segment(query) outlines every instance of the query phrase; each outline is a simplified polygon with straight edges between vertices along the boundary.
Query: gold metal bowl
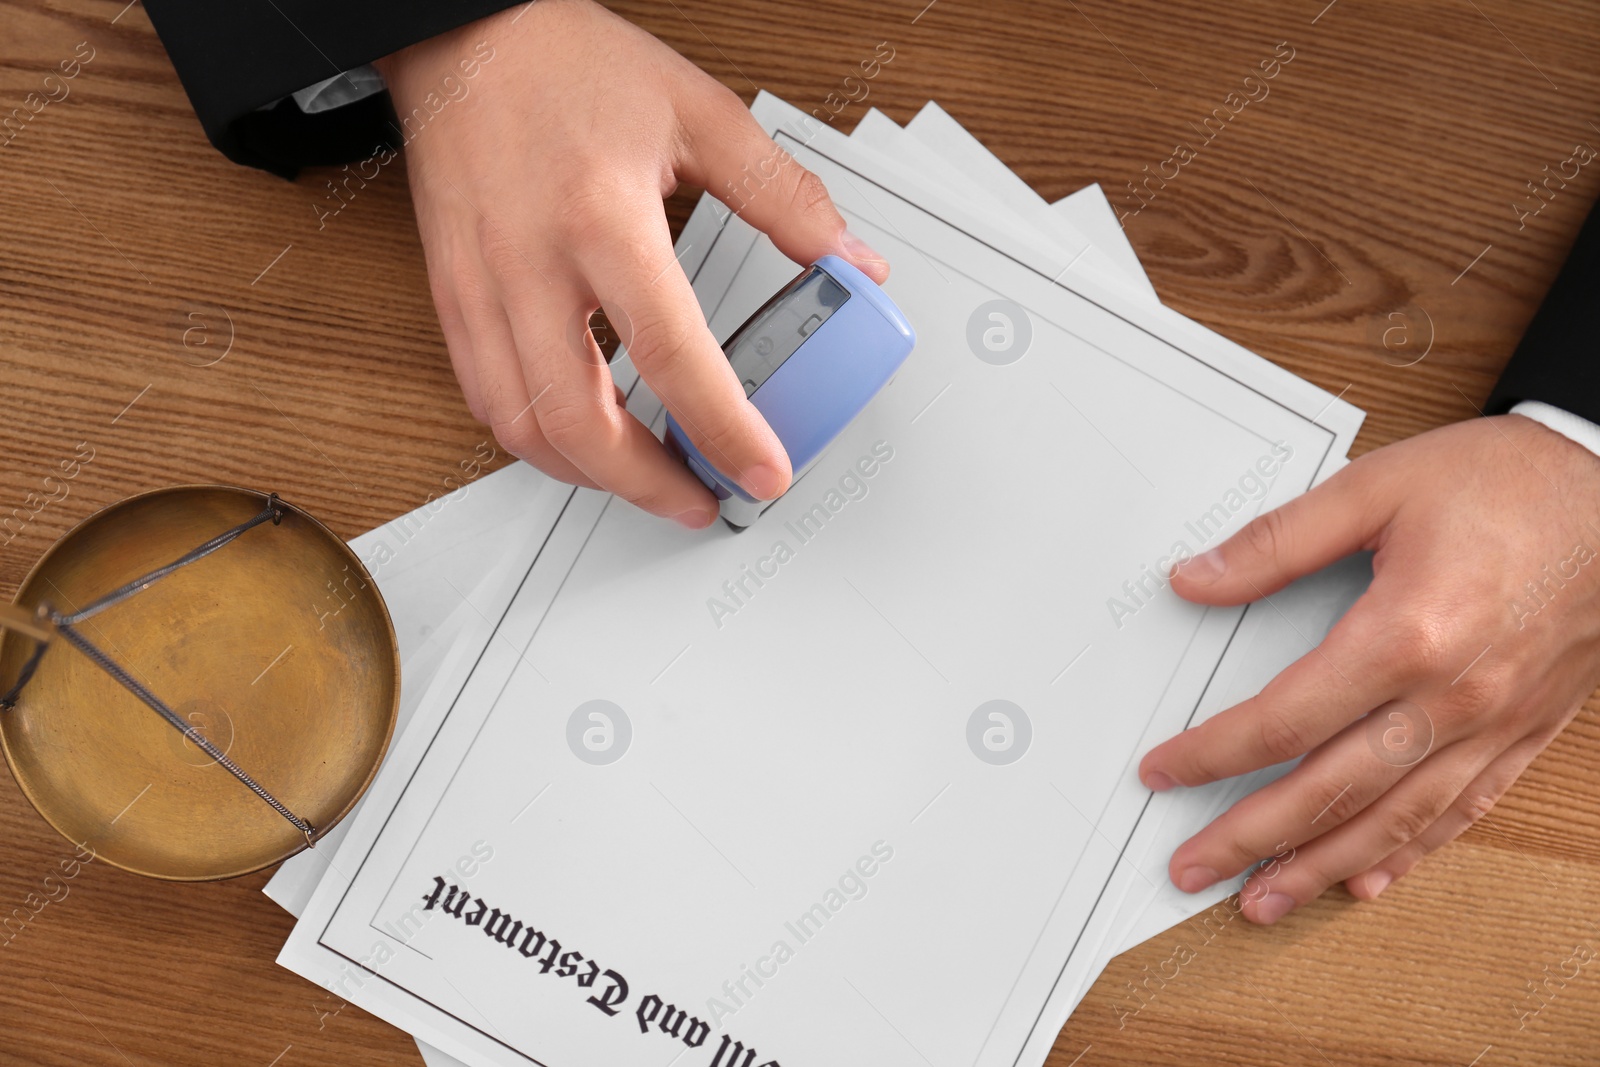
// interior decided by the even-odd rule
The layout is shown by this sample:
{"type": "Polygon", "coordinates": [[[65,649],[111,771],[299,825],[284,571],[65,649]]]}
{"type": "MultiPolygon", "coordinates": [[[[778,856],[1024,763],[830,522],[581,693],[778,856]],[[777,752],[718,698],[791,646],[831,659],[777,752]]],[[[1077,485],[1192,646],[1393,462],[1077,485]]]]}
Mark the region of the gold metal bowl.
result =
{"type": "MultiPolygon", "coordinates": [[[[348,813],[373,779],[392,735],[399,699],[399,655],[393,627],[380,593],[357,556],[338,537],[306,513],[282,501],[281,524],[266,523],[78,625],[77,629],[320,834],[348,813]]],[[[131,872],[169,880],[211,880],[242,875],[281,861],[308,845],[305,835],[83,654],[57,638],[11,710],[0,710],[0,746],[20,788],[43,817],[70,841],[131,872]]],[[[263,510],[265,494],[224,486],[180,486],[131,497],[84,520],[45,553],[22,584],[15,603],[31,610],[42,602],[68,613],[173,560],[263,510]]],[[[8,631],[0,641],[0,691],[10,687],[34,647],[30,638],[8,631]]]]}

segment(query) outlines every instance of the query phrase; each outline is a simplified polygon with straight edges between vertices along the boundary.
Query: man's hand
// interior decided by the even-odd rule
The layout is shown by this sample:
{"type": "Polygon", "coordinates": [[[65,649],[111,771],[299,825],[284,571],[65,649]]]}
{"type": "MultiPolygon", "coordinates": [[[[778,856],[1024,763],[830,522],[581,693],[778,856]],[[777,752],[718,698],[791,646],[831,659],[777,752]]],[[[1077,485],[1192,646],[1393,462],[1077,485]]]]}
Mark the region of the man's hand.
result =
{"type": "Polygon", "coordinates": [[[588,0],[540,0],[425,41],[379,62],[402,122],[461,82],[461,63],[477,61],[469,93],[415,133],[407,149],[411,188],[441,327],[469,408],[508,450],[561,480],[613,491],[645,509],[700,529],[717,515],[716,499],[625,407],[586,323],[603,306],[642,377],[708,457],[757,499],[776,498],[791,482],[790,462],[777,438],[751,403],[714,339],[675,256],[661,202],[682,180],[709,189],[802,265],[828,253],[840,255],[880,282],[888,265],[847,230],[821,182],[773,143],[732,93],[653,37],[588,0]]]}
{"type": "Polygon", "coordinates": [[[1175,851],[1169,869],[1174,885],[1192,893],[1290,848],[1294,854],[1253,873],[1242,894],[1246,918],[1268,924],[1342,880],[1356,897],[1369,900],[1487,812],[1595,690],[1600,673],[1600,458],[1530,419],[1504,415],[1441,428],[1364,455],[1318,488],[1257,519],[1220,546],[1182,566],[1172,583],[1179,595],[1201,604],[1236,605],[1270,596],[1295,579],[1360,549],[1374,551],[1372,585],[1322,642],[1253,697],[1155,748],[1141,761],[1140,778],[1152,789],[1199,785],[1304,756],[1297,769],[1242,800],[1175,851]]]}

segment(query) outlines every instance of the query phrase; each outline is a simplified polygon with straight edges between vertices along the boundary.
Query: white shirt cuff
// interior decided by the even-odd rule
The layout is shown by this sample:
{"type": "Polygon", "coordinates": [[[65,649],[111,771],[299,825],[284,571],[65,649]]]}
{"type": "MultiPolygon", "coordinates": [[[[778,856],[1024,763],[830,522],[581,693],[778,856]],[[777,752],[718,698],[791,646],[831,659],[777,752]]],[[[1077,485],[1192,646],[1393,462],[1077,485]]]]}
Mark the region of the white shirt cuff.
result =
{"type": "MultiPolygon", "coordinates": [[[[338,108],[384,91],[387,87],[377,69],[370,65],[365,65],[315,83],[291,94],[297,105],[304,114],[312,114],[338,108]]],[[[259,106],[258,111],[268,111],[277,106],[284,97],[259,106]]]]}
{"type": "Polygon", "coordinates": [[[1600,426],[1574,414],[1546,403],[1535,401],[1522,401],[1513,406],[1511,413],[1529,418],[1540,423],[1600,456],[1600,426]]]}
{"type": "Polygon", "coordinates": [[[313,114],[338,108],[384,91],[386,86],[379,72],[372,65],[364,65],[306,87],[292,94],[301,111],[307,114],[313,114]]]}

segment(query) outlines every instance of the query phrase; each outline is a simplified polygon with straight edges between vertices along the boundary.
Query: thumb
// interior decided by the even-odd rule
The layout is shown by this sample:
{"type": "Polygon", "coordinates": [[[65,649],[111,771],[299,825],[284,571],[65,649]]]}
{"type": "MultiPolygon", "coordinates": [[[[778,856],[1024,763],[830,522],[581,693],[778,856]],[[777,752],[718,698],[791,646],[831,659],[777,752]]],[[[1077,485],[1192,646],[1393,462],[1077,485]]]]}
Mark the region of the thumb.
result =
{"type": "Polygon", "coordinates": [[[821,179],[768,137],[736,95],[718,85],[710,101],[703,101],[686,119],[684,152],[675,170],[684,178],[708,190],[738,216],[768,235],[781,252],[804,266],[829,253],[842,257],[880,284],[888,278],[889,266],[885,258],[848,229],[821,179]]]}
{"type": "Polygon", "coordinates": [[[1320,486],[1256,518],[1219,545],[1181,564],[1172,578],[1172,589],[1185,599],[1201,604],[1234,605],[1255,601],[1279,591],[1299,577],[1322,568],[1373,543],[1395,511],[1384,484],[1374,466],[1375,453],[1351,463],[1320,486]]]}

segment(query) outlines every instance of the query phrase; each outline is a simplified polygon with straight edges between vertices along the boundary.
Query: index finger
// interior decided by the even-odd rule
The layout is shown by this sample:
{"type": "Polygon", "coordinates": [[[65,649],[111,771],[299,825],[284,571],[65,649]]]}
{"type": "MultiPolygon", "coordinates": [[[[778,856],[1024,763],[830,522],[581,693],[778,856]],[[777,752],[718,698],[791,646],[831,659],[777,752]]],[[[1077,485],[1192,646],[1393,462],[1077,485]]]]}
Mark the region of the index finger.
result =
{"type": "Polygon", "coordinates": [[[613,322],[630,323],[627,350],[638,372],[706,457],[756,499],[773,499],[788,489],[791,473],[788,456],[776,435],[750,402],[732,367],[710,331],[689,282],[678,263],[660,204],[612,214],[599,233],[581,243],[575,257],[577,264],[613,322]]]}
{"type": "Polygon", "coordinates": [[[1259,694],[1217,714],[1151,750],[1141,762],[1139,774],[1146,787],[1159,791],[1176,785],[1197,786],[1292,760],[1332,737],[1351,722],[1394,697],[1403,682],[1403,666],[1392,657],[1374,656],[1368,618],[1373,609],[1361,610],[1371,593],[1364,595],[1321,644],[1279,673],[1259,694]]]}

